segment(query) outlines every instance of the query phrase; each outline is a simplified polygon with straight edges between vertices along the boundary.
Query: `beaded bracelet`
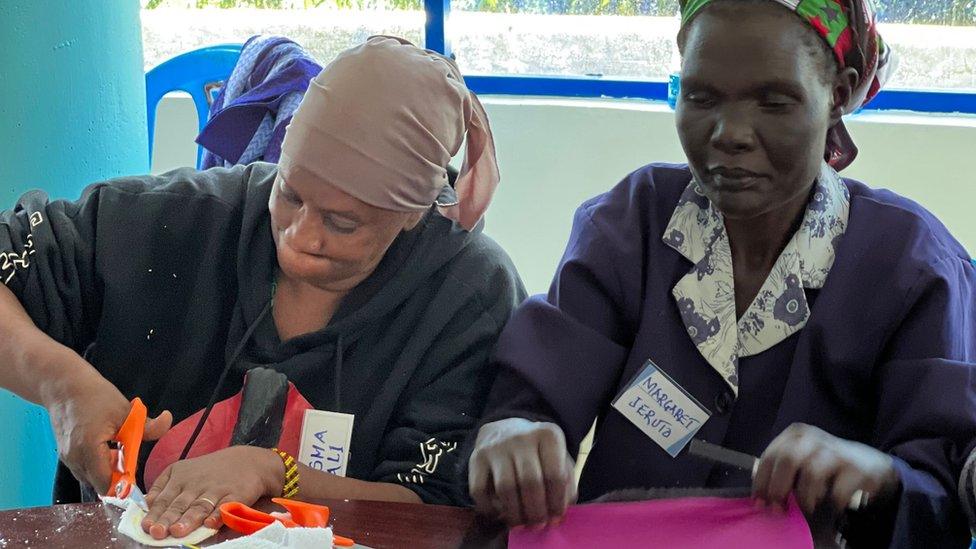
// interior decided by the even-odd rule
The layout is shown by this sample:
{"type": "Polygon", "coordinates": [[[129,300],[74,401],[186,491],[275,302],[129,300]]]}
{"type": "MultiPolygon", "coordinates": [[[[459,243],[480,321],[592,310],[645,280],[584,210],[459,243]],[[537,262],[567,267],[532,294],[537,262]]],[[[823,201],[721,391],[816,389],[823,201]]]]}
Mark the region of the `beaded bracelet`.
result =
{"type": "Polygon", "coordinates": [[[296,460],[293,456],[277,448],[272,448],[272,451],[276,453],[283,461],[285,468],[285,474],[281,497],[288,498],[292,498],[298,494],[299,490],[299,474],[296,460]]]}

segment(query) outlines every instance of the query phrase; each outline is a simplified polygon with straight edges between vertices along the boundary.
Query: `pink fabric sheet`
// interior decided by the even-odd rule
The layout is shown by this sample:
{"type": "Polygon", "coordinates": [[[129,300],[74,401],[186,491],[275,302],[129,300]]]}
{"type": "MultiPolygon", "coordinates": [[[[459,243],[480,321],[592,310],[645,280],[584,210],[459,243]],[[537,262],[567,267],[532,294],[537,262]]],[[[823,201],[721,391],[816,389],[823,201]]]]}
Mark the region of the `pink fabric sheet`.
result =
{"type": "Polygon", "coordinates": [[[744,548],[811,549],[813,545],[811,533],[802,512],[792,500],[787,511],[757,508],[752,498],[679,498],[637,502],[588,504],[571,507],[560,525],[537,531],[519,527],[512,530],[509,536],[509,549],[552,549],[592,547],[637,548],[665,547],[671,549],[718,547],[723,549],[744,548]]]}

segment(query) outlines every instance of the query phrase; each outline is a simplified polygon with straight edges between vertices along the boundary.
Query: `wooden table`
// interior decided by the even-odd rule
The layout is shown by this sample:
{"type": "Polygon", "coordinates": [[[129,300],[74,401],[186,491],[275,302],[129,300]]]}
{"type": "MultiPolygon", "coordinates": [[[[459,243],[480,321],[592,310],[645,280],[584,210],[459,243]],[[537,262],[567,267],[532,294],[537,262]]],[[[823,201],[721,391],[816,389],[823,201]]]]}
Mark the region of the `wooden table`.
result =
{"type": "MultiPolygon", "coordinates": [[[[322,501],[330,507],[335,533],[356,539],[357,543],[376,548],[459,548],[504,547],[505,532],[497,525],[485,523],[469,510],[450,507],[395,503],[337,500],[322,501]]],[[[143,546],[115,531],[121,512],[118,508],[97,504],[72,504],[23,509],[0,512],[0,548],[11,549],[25,547],[50,548],[134,548],[143,546]]],[[[237,537],[225,528],[204,545],[237,537]]]]}

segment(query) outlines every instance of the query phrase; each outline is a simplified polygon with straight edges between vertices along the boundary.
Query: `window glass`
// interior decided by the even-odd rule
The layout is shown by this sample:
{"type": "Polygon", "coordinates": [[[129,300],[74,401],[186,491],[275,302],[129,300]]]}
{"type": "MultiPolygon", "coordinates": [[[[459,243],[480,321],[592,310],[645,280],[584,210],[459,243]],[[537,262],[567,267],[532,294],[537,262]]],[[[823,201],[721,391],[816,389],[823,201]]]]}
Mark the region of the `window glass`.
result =
{"type": "MultiPolygon", "coordinates": [[[[462,69],[471,74],[600,75],[611,78],[641,78],[663,80],[679,65],[674,40],[678,26],[676,0],[458,0],[453,2],[449,31],[454,52],[462,69]]],[[[899,65],[888,86],[939,89],[976,89],[976,0],[884,0],[876,5],[883,36],[898,52],[899,65]]]]}
{"type": "Polygon", "coordinates": [[[146,70],[183,52],[220,43],[242,43],[255,34],[273,34],[286,36],[300,44],[322,63],[326,63],[343,50],[375,34],[391,34],[404,37],[419,45],[423,45],[423,29],[425,18],[421,0],[142,0],[142,30],[146,70]]]}
{"type": "Polygon", "coordinates": [[[884,0],[876,3],[882,35],[898,54],[899,64],[888,85],[894,87],[949,89],[976,89],[976,0],[884,0]]]}
{"type": "Polygon", "coordinates": [[[674,38],[678,27],[677,2],[672,0],[458,0],[453,2],[448,32],[460,67],[467,73],[496,74],[532,74],[574,76],[585,75],[663,80],[677,67],[678,61],[674,38]]]}

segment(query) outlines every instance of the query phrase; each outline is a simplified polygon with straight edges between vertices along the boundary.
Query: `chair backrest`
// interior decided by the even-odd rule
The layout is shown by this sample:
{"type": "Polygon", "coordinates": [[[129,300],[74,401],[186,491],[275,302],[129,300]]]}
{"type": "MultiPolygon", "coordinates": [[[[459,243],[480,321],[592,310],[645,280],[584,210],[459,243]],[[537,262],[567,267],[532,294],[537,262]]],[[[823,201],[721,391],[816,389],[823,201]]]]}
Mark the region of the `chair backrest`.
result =
{"type": "MultiPolygon", "coordinates": [[[[149,157],[151,164],[154,138],[156,106],[166,93],[173,91],[183,91],[190,94],[194,102],[198,118],[198,132],[206,125],[209,117],[209,109],[213,98],[209,96],[214,85],[228,78],[236,65],[242,49],[242,44],[224,44],[202,48],[184,53],[166,61],[146,73],[147,110],[149,157]]],[[[198,147],[197,168],[202,161],[202,149],[198,147]]]]}

